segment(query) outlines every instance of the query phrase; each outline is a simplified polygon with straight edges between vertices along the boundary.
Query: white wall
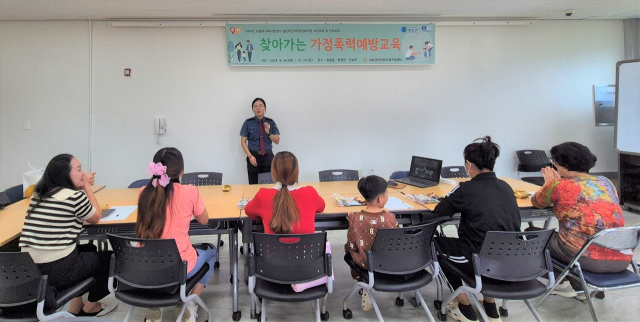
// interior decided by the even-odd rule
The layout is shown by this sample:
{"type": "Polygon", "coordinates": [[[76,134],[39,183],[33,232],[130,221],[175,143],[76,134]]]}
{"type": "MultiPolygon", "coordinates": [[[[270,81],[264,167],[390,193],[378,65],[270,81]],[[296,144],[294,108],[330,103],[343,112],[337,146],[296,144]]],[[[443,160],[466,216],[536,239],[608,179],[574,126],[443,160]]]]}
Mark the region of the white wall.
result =
{"type": "MultiPolygon", "coordinates": [[[[594,127],[591,85],[615,82],[615,63],[623,57],[622,21],[538,21],[530,26],[438,26],[438,43],[435,67],[384,66],[252,67],[247,68],[229,67],[226,61],[224,30],[220,27],[164,27],[160,28],[110,27],[104,22],[93,22],[93,114],[92,168],[99,173],[98,182],[113,188],[124,187],[133,180],[145,177],[146,166],[160,146],[175,146],[184,153],[186,171],[223,171],[225,183],[246,183],[246,167],[239,141],[239,130],[245,118],[252,116],[250,105],[253,98],[260,96],[268,102],[267,115],[275,119],[282,133],[282,140],[275,151],[290,150],[298,156],[301,166],[301,181],[317,181],[317,171],[330,168],[375,168],[378,175],[387,176],[393,171],[409,168],[411,154],[443,159],[445,165],[462,164],[462,148],[476,138],[490,133],[503,149],[496,168],[499,176],[515,176],[516,160],[514,151],[523,148],[548,149],[555,144],[572,139],[589,146],[599,159],[595,171],[613,171],[617,169],[612,127],[594,127]],[[168,129],[157,146],[153,128],[153,117],[167,117],[168,129]],[[132,68],[132,78],[123,77],[123,68],[132,68]]],[[[10,165],[20,162],[6,152],[6,136],[21,135],[21,130],[5,130],[5,111],[17,119],[18,109],[0,97],[3,136],[0,142],[0,152],[10,165]]],[[[59,30],[65,37],[86,40],[87,34],[75,35],[59,30]]],[[[9,185],[4,164],[0,186],[9,185]]],[[[54,45],[49,52],[61,49],[54,45]]],[[[76,51],[86,53],[88,47],[76,51]]]]}
{"type": "Polygon", "coordinates": [[[12,22],[0,21],[0,190],[22,183],[22,173],[28,171],[28,163],[35,167],[44,168],[52,157],[61,153],[72,153],[87,167],[89,160],[89,73],[90,69],[89,50],[89,25],[87,21],[37,22],[12,22]],[[31,130],[23,130],[23,122],[29,120],[31,124],[31,130]]]}

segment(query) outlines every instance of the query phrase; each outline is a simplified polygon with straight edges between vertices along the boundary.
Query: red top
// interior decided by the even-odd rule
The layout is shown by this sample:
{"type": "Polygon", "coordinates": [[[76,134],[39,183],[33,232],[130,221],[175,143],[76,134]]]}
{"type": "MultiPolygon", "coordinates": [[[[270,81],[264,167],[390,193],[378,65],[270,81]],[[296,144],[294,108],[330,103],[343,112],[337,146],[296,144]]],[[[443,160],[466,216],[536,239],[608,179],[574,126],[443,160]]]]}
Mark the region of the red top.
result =
{"type": "MultiPolygon", "coordinates": [[[[299,221],[294,224],[291,234],[306,234],[315,232],[315,214],[324,211],[325,205],[324,201],[313,187],[304,187],[291,191],[290,193],[299,211],[300,216],[299,221]]],[[[273,199],[278,190],[271,188],[261,188],[252,200],[245,206],[245,212],[249,218],[256,220],[260,218],[264,224],[265,233],[271,234],[275,233],[268,227],[273,213],[272,206],[273,199]]]]}

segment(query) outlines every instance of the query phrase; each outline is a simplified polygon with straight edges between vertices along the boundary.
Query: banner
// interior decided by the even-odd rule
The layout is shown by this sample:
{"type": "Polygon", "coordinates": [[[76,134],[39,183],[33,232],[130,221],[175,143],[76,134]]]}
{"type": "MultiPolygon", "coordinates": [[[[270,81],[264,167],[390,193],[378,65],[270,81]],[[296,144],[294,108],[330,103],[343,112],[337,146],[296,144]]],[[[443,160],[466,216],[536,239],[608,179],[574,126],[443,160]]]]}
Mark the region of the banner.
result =
{"type": "Polygon", "coordinates": [[[227,55],[230,66],[274,66],[299,65],[422,65],[435,63],[435,24],[423,24],[230,24],[226,24],[227,55]]]}

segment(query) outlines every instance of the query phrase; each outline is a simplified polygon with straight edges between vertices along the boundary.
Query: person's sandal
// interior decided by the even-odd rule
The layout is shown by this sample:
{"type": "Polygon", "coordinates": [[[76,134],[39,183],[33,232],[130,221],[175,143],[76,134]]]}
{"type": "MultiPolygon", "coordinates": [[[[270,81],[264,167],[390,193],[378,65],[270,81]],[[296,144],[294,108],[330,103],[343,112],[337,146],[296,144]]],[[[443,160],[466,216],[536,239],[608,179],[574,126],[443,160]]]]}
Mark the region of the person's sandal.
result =
{"type": "Polygon", "coordinates": [[[90,312],[92,313],[86,312],[82,307],[81,311],[75,316],[96,317],[100,317],[105,315],[113,311],[118,305],[119,301],[114,301],[111,303],[106,304],[102,302],[100,302],[101,306],[101,310],[100,310],[96,312],[90,312]]]}
{"type": "Polygon", "coordinates": [[[369,311],[374,308],[373,307],[371,300],[367,291],[368,290],[363,289],[362,292],[362,297],[361,306],[364,311],[369,311]]]}
{"type": "Polygon", "coordinates": [[[145,316],[145,322],[161,322],[161,312],[159,308],[149,308],[146,313],[145,316]]]}
{"type": "Polygon", "coordinates": [[[466,322],[478,322],[477,315],[475,320],[471,320],[469,319],[463,314],[462,313],[459,308],[459,304],[457,301],[453,301],[448,304],[446,308],[446,315],[457,321],[466,322]]]}

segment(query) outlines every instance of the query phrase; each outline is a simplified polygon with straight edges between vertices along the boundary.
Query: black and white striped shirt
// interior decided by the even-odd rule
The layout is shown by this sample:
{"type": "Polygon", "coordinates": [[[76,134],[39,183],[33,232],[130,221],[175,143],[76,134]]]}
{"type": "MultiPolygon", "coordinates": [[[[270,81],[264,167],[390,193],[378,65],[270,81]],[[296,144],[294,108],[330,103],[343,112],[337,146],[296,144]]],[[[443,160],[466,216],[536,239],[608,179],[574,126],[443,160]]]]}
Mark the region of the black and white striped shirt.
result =
{"type": "Polygon", "coordinates": [[[32,198],[29,208],[34,210],[25,219],[18,246],[30,253],[36,263],[48,262],[62,258],[72,252],[75,247],[75,242],[82,229],[83,222],[93,216],[96,211],[84,191],[80,190],[63,189],[54,195],[41,201],[32,198]]]}

